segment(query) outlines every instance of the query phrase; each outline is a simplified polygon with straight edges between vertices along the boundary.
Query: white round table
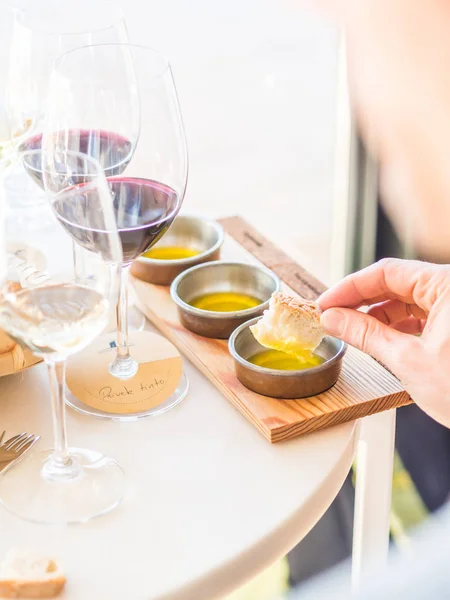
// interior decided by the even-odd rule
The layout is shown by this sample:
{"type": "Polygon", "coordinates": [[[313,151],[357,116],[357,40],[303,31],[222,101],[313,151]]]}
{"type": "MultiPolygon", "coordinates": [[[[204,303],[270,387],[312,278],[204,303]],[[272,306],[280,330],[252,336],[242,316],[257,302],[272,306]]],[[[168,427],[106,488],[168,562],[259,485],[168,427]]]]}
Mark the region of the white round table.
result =
{"type": "MultiPolygon", "coordinates": [[[[69,579],[63,599],[74,600],[127,599],[212,600],[237,588],[287,552],[305,536],[333,501],[347,475],[354,456],[357,426],[350,423],[279,445],[269,444],[194,367],[185,361],[185,369],[192,385],[187,399],[172,411],[157,417],[129,423],[119,423],[89,418],[68,409],[68,431],[70,445],[99,450],[117,459],[126,471],[128,488],[123,504],[111,513],[83,525],[54,527],[32,524],[16,518],[0,507],[0,557],[12,546],[36,547],[60,558],[69,579]]],[[[41,364],[24,373],[0,379],[0,428],[10,436],[22,431],[40,433],[43,438],[39,444],[41,449],[52,445],[49,391],[45,367],[41,364]]]]}

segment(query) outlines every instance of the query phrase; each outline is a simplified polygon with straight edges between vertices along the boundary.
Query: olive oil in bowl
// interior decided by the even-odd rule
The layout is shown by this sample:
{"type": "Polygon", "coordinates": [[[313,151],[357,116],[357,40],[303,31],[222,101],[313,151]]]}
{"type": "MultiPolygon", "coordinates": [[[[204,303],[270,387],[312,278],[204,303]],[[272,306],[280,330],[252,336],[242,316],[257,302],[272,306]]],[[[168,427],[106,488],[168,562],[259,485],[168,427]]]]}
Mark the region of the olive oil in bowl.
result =
{"type": "Polygon", "coordinates": [[[189,302],[190,305],[201,310],[219,312],[232,312],[241,311],[256,307],[262,303],[262,301],[256,297],[236,292],[216,292],[204,294],[195,298],[189,302]]]}
{"type": "Polygon", "coordinates": [[[143,254],[144,257],[159,260],[176,260],[190,258],[198,255],[202,252],[191,248],[179,246],[157,246],[150,249],[143,254]]]}
{"type": "Polygon", "coordinates": [[[324,358],[309,351],[304,350],[302,354],[293,355],[277,350],[270,349],[259,352],[247,359],[250,363],[267,369],[271,369],[289,371],[302,370],[312,368],[318,366],[324,362],[324,358]]]}

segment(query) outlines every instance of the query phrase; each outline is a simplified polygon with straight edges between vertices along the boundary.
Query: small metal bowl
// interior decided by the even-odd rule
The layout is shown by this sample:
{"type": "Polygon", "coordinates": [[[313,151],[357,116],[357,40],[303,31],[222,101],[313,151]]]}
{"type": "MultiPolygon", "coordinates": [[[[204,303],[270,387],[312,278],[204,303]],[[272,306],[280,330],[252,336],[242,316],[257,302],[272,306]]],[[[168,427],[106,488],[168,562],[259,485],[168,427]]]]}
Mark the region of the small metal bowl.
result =
{"type": "Polygon", "coordinates": [[[253,391],[263,395],[281,399],[295,399],[313,396],[321,393],[332,387],[337,381],[341,371],[342,361],[347,347],[345,343],[333,337],[326,336],[315,352],[326,360],[320,365],[308,369],[287,371],[282,370],[270,369],[252,364],[247,359],[254,355],[267,349],[260,345],[254,337],[249,327],[257,322],[259,318],[255,318],[239,327],[234,331],[229,340],[229,351],[234,360],[237,378],[244,386],[253,391]]]}
{"type": "Polygon", "coordinates": [[[171,288],[171,297],[177,305],[180,320],[184,327],[202,336],[212,338],[225,339],[229,337],[236,327],[254,317],[262,314],[264,310],[268,308],[271,294],[280,289],[280,281],[274,273],[264,267],[243,263],[218,261],[193,267],[181,274],[173,281],[171,288]],[[262,301],[258,306],[244,310],[232,312],[219,312],[205,310],[193,307],[189,303],[197,297],[207,293],[232,292],[247,294],[258,298],[262,301]]]}
{"type": "Polygon", "coordinates": [[[178,246],[191,248],[200,251],[197,255],[183,259],[167,260],[158,259],[141,256],[133,262],[131,269],[132,274],[138,278],[157,285],[170,285],[175,278],[186,269],[196,265],[219,259],[221,247],[224,240],[224,231],[220,224],[212,220],[194,216],[178,215],[162,239],[154,247],[161,247],[178,246]]]}

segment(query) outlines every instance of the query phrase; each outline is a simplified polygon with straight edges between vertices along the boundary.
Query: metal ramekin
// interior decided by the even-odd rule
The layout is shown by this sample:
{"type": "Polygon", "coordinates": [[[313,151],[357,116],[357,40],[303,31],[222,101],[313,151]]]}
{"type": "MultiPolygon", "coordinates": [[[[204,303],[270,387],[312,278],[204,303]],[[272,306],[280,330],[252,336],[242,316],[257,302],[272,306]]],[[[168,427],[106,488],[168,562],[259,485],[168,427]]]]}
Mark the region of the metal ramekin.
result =
{"type": "Polygon", "coordinates": [[[280,289],[280,280],[274,273],[264,267],[243,263],[217,261],[191,268],[178,276],[171,285],[171,297],[177,305],[180,321],[186,328],[200,335],[207,337],[224,339],[228,338],[235,328],[253,317],[261,315],[268,306],[272,293],[280,289]],[[188,303],[201,295],[215,292],[234,292],[252,295],[262,300],[261,304],[253,308],[234,312],[219,312],[203,310],[192,306],[188,303]]]}
{"type": "Polygon", "coordinates": [[[345,343],[333,337],[325,337],[321,344],[315,352],[326,360],[320,365],[307,369],[289,371],[270,369],[252,364],[247,359],[256,354],[265,350],[255,339],[249,327],[257,322],[260,316],[238,327],[232,334],[229,340],[229,351],[234,360],[237,378],[246,387],[260,394],[281,399],[292,399],[310,397],[324,392],[335,384],[341,372],[342,361],[347,347],[345,343]]]}
{"type": "Polygon", "coordinates": [[[179,246],[191,248],[200,252],[198,255],[182,259],[168,260],[149,258],[142,256],[134,261],[131,268],[132,274],[138,278],[157,285],[170,285],[177,275],[192,266],[219,259],[221,247],[224,240],[224,231],[220,224],[214,221],[200,217],[184,215],[178,215],[167,232],[157,244],[156,247],[179,246]]]}

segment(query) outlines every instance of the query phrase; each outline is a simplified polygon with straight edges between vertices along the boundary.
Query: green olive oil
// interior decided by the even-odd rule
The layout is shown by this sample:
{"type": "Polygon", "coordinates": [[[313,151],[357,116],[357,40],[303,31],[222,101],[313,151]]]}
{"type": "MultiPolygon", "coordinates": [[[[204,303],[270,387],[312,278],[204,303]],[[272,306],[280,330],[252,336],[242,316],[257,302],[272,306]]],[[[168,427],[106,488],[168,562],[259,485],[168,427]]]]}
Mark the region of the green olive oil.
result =
{"type": "Polygon", "coordinates": [[[262,303],[260,299],[246,294],[231,292],[218,292],[214,293],[208,293],[197,297],[188,303],[196,308],[208,311],[223,312],[232,312],[246,310],[257,306],[262,303]]]}
{"type": "Polygon", "coordinates": [[[282,370],[301,370],[316,367],[324,362],[324,358],[304,349],[303,354],[295,356],[278,350],[272,349],[259,352],[246,360],[255,365],[269,369],[282,370]]]}
{"type": "Polygon", "coordinates": [[[200,251],[190,248],[186,247],[170,246],[157,246],[150,249],[142,255],[145,257],[160,260],[176,260],[194,257],[201,253],[200,251]]]}

